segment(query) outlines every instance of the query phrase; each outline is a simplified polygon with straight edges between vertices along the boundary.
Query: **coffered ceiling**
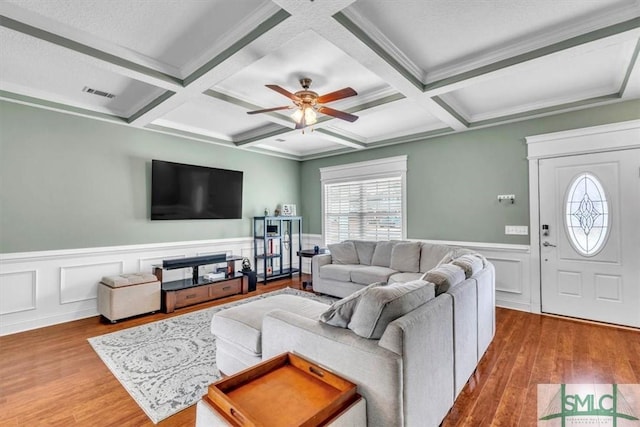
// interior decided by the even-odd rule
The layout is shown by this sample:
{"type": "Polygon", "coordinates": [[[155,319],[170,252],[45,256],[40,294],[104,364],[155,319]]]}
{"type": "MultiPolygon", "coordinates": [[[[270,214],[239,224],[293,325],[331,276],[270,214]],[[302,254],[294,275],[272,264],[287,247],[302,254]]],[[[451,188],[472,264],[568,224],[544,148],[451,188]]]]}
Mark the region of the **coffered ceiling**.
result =
{"type": "Polygon", "coordinates": [[[82,116],[288,158],[302,160],[428,138],[433,136],[640,97],[640,0],[135,0],[0,0],[0,98],[82,116]],[[292,105],[289,99],[264,85],[276,84],[290,92],[299,91],[301,77],[312,78],[312,89],[321,95],[351,86],[359,95],[329,103],[330,107],[357,115],[358,121],[349,122],[321,114],[312,129],[295,130],[290,109],[248,116],[247,111],[292,105]]]}

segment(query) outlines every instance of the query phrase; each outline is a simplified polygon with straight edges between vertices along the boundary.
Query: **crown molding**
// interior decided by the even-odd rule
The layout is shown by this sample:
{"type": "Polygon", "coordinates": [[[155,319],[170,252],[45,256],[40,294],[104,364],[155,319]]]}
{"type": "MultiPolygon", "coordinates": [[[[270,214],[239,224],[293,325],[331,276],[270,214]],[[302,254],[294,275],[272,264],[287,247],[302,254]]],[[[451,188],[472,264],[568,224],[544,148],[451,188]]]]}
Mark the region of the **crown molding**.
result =
{"type": "Polygon", "coordinates": [[[416,64],[369,20],[359,13],[351,8],[347,8],[340,12],[347,18],[357,27],[371,38],[371,40],[379,46],[409,73],[415,77],[419,81],[424,82],[425,76],[425,72],[416,64]]]}

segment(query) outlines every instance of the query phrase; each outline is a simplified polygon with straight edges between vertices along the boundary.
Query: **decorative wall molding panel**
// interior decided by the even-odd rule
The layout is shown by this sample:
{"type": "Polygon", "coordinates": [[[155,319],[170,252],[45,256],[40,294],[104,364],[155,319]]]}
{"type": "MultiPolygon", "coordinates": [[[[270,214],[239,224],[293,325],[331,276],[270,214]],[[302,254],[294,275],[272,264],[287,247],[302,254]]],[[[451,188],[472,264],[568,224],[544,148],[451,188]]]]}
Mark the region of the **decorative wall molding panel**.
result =
{"type": "MultiPolygon", "coordinates": [[[[230,253],[252,258],[252,238],[244,238],[107,247],[5,254],[0,255],[0,336],[89,317],[97,316],[97,285],[103,276],[123,273],[152,272],[152,265],[161,263],[163,259],[179,258],[217,253],[230,253]]],[[[168,275],[169,280],[190,276],[190,271],[181,269],[172,271],[168,275]]],[[[239,261],[235,268],[241,269],[239,261]]],[[[202,269],[201,274],[209,271],[202,269]]]]}
{"type": "Polygon", "coordinates": [[[15,313],[33,310],[36,310],[36,298],[38,283],[37,270],[25,270],[21,271],[4,272],[0,273],[0,316],[15,313]]]}
{"type": "Polygon", "coordinates": [[[124,267],[124,261],[114,261],[88,264],[64,266],[60,267],[60,304],[68,304],[97,299],[97,288],[101,278],[107,276],[122,274],[124,267]],[[93,286],[87,286],[88,283],[93,283],[93,286]]]}

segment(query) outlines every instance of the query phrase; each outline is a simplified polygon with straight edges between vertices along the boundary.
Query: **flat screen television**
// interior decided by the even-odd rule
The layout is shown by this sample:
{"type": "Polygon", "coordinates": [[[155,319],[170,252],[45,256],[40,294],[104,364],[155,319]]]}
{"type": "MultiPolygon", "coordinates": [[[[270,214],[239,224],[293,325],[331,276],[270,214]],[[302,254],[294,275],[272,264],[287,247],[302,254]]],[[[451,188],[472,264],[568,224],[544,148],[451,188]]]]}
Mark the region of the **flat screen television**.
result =
{"type": "Polygon", "coordinates": [[[157,160],[152,160],[151,205],[151,220],[213,219],[240,219],[242,214],[243,171],[238,171],[183,164],[157,160]]]}

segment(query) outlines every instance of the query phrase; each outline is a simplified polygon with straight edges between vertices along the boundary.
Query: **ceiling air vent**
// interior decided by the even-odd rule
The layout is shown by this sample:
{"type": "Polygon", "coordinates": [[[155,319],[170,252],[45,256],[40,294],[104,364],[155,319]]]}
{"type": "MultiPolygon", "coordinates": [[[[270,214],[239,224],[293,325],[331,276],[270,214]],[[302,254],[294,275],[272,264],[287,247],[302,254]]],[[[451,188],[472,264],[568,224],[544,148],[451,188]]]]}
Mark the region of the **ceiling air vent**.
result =
{"type": "Polygon", "coordinates": [[[117,95],[103,91],[96,89],[90,88],[85,86],[82,91],[85,92],[99,96],[109,98],[113,98],[117,95]]]}
{"type": "Polygon", "coordinates": [[[276,142],[285,142],[285,139],[279,138],[275,139],[276,142]]]}

